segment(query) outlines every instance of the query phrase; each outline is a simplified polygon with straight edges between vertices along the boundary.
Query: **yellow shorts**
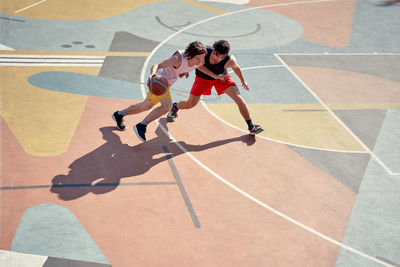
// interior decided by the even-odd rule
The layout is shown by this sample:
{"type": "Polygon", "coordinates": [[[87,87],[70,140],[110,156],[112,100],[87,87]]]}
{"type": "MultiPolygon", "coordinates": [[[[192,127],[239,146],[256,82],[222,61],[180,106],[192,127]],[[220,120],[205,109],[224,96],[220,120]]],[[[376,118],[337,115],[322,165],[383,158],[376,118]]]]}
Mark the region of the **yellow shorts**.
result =
{"type": "Polygon", "coordinates": [[[150,101],[152,105],[155,105],[163,99],[171,99],[170,90],[171,85],[169,85],[168,89],[164,94],[160,95],[156,95],[148,91],[147,96],[147,97],[150,101]]]}

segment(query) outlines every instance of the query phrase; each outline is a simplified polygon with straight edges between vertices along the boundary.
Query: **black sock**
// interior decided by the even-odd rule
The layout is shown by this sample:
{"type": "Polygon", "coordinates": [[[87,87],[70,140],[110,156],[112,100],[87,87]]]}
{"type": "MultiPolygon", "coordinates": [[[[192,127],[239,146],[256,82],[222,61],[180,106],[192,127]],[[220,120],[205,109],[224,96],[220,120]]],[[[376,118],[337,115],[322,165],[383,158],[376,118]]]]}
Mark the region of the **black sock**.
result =
{"type": "Polygon", "coordinates": [[[251,119],[247,120],[246,119],[247,126],[248,124],[248,129],[251,130],[254,126],[254,125],[251,119]]]}
{"type": "Polygon", "coordinates": [[[176,101],[174,104],[173,102],[173,107],[177,110],[178,110],[177,103],[176,101]]]}

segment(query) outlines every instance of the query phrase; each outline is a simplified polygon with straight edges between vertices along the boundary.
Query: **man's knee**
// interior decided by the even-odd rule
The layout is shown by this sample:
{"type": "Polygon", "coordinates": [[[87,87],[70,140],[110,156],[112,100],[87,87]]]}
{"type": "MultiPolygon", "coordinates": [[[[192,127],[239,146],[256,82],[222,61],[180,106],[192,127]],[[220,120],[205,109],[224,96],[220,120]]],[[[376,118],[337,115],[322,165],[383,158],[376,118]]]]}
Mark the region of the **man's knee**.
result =
{"type": "Polygon", "coordinates": [[[172,103],[170,102],[163,102],[161,105],[162,112],[166,113],[169,112],[172,107],[172,103]]]}

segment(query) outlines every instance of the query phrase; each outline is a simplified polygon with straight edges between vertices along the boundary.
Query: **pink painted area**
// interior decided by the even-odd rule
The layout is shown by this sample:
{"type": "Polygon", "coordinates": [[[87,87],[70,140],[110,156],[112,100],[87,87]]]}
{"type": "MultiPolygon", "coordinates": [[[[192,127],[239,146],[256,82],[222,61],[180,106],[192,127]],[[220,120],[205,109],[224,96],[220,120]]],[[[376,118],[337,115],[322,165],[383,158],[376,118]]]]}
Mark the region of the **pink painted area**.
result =
{"type": "Polygon", "coordinates": [[[339,104],[350,103],[396,103],[400,102],[400,84],[396,82],[375,76],[359,73],[341,70],[314,67],[294,66],[290,67],[309,88],[325,103],[335,103],[339,104]]]}
{"type": "MultiPolygon", "coordinates": [[[[302,38],[305,40],[325,46],[334,47],[343,47],[347,46],[350,39],[356,1],[354,0],[349,0],[347,1],[315,2],[305,3],[304,2],[290,5],[282,5],[267,7],[266,9],[286,16],[296,21],[303,26],[304,31],[302,38]]],[[[258,6],[275,5],[289,3],[295,3],[300,1],[284,1],[272,0],[268,1],[260,0],[251,0],[248,5],[257,7],[258,6]]]]}
{"type": "MultiPolygon", "coordinates": [[[[227,186],[198,165],[187,156],[153,123],[149,125],[147,134],[148,142],[143,143],[137,139],[132,130],[132,126],[143,118],[146,114],[133,115],[125,119],[128,130],[123,132],[117,131],[110,116],[115,110],[127,107],[132,101],[90,97],[75,135],[67,152],[62,155],[46,158],[26,155],[4,122],[2,126],[2,186],[46,185],[56,181],[64,183],[135,182],[174,182],[175,178],[161,147],[166,145],[200,222],[201,228],[195,228],[177,185],[154,185],[44,189],[6,190],[1,193],[1,249],[9,249],[19,222],[25,210],[33,206],[44,203],[55,203],[69,208],[74,214],[113,266],[331,266],[335,264],[339,248],[265,209],[227,186]]],[[[317,230],[339,241],[343,238],[346,226],[356,195],[345,187],[284,145],[249,136],[227,126],[214,118],[201,105],[189,111],[180,111],[177,122],[165,124],[165,119],[160,120],[181,145],[212,170],[266,204],[317,230]]]]}

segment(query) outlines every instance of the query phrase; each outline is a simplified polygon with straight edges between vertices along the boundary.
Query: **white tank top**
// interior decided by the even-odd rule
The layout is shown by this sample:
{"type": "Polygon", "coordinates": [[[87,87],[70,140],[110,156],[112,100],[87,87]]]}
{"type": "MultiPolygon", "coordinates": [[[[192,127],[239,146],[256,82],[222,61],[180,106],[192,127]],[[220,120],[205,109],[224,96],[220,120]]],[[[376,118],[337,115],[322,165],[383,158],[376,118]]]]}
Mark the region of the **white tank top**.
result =
{"type": "Polygon", "coordinates": [[[179,50],[174,53],[174,55],[178,53],[180,54],[182,60],[180,66],[177,68],[171,67],[159,69],[157,72],[157,74],[162,76],[166,78],[168,80],[169,84],[170,85],[171,85],[179,78],[179,74],[185,73],[187,72],[188,73],[192,71],[198,67],[200,65],[195,65],[191,67],[188,66],[188,59],[184,54],[184,50],[179,50]]]}

